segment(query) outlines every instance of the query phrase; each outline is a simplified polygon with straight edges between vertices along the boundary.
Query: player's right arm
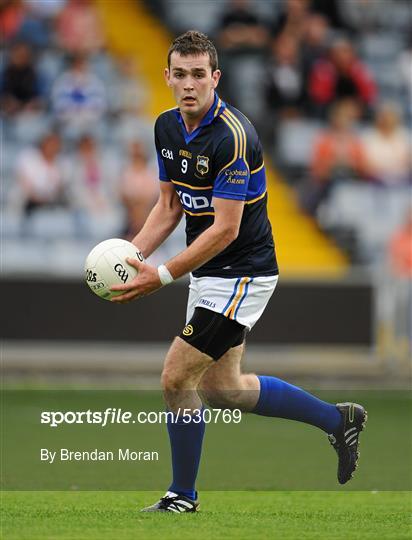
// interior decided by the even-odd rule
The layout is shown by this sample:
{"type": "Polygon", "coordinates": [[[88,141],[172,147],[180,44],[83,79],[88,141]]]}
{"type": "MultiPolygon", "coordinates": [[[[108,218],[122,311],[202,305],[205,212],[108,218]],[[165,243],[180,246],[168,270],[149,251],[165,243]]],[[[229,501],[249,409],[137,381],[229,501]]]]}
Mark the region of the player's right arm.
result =
{"type": "Polygon", "coordinates": [[[178,196],[172,183],[162,181],[160,184],[160,193],[159,198],[149,215],[141,231],[136,235],[132,241],[140,250],[143,254],[145,258],[149,257],[164,241],[173,231],[180,221],[183,214],[182,206],[178,196]]]}

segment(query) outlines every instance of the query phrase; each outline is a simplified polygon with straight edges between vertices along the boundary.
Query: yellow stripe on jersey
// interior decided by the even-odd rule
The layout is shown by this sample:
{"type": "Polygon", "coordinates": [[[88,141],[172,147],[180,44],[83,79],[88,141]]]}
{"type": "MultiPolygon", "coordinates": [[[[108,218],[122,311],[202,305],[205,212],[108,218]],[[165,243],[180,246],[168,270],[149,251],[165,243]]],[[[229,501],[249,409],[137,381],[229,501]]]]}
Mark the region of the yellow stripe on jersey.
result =
{"type": "Polygon", "coordinates": [[[245,134],[239,129],[239,125],[234,121],[234,115],[227,109],[225,109],[224,113],[223,113],[226,117],[231,123],[238,134],[239,138],[239,153],[238,158],[242,158],[244,154],[244,150],[246,143],[245,138],[245,134]]]}
{"type": "Polygon", "coordinates": [[[189,188],[193,190],[208,190],[213,189],[213,186],[206,186],[202,187],[196,186],[192,186],[192,185],[177,181],[171,179],[171,182],[174,184],[189,188]]]}
{"type": "Polygon", "coordinates": [[[228,113],[228,114],[232,119],[233,121],[238,127],[243,136],[244,145],[243,146],[243,151],[241,154],[247,166],[248,166],[246,156],[246,143],[247,139],[245,131],[243,126],[240,121],[230,110],[226,109],[228,113]]]}
{"type": "Polygon", "coordinates": [[[232,132],[232,133],[234,137],[235,148],[233,158],[226,164],[221,168],[218,174],[219,175],[222,171],[228,167],[238,159],[238,154],[239,144],[237,131],[234,128],[231,123],[227,118],[226,114],[225,114],[227,109],[225,109],[225,110],[220,117],[228,126],[232,132]]]}
{"type": "Polygon", "coordinates": [[[214,113],[214,117],[216,117],[220,109],[221,105],[221,100],[219,97],[218,102],[214,113]]]}
{"type": "Polygon", "coordinates": [[[263,161],[261,165],[262,166],[260,166],[257,168],[253,170],[252,170],[250,174],[254,174],[260,171],[264,166],[265,165],[263,161]]]}
{"type": "Polygon", "coordinates": [[[229,319],[234,319],[234,315],[238,304],[241,297],[242,297],[243,293],[244,286],[251,281],[251,278],[247,277],[245,277],[241,279],[240,285],[237,293],[234,299],[229,307],[225,312],[225,316],[231,318],[229,319]]]}
{"type": "Polygon", "coordinates": [[[254,199],[247,201],[245,201],[245,204],[251,204],[256,202],[262,199],[263,199],[266,194],[266,189],[262,194],[254,199]]]}
{"type": "Polygon", "coordinates": [[[215,212],[209,212],[193,213],[185,209],[183,209],[185,213],[190,215],[191,216],[199,217],[200,216],[214,216],[215,214],[215,212]]]}

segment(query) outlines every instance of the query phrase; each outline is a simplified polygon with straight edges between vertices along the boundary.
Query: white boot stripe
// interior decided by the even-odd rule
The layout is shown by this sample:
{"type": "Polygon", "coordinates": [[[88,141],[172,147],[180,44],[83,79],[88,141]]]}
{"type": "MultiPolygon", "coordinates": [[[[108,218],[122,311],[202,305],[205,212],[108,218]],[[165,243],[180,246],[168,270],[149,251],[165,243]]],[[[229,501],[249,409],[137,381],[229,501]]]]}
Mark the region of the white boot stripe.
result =
{"type": "Polygon", "coordinates": [[[190,503],[186,501],[182,500],[176,500],[175,503],[176,504],[185,506],[187,508],[192,508],[193,504],[190,503]]]}
{"type": "Polygon", "coordinates": [[[345,432],[345,437],[350,433],[358,428],[354,427],[350,429],[345,432]]]}
{"type": "Polygon", "coordinates": [[[346,440],[346,444],[348,444],[352,439],[356,438],[358,434],[357,433],[353,433],[353,434],[349,436],[346,440]]]}

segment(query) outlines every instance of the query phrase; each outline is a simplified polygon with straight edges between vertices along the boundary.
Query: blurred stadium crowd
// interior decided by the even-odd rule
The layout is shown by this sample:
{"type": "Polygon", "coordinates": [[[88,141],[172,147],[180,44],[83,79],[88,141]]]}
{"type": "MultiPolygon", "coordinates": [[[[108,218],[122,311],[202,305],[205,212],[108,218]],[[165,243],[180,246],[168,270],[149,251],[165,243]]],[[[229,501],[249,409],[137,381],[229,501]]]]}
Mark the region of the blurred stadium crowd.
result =
{"type": "Polygon", "coordinates": [[[161,4],[165,18],[176,33],[195,25],[213,36],[220,48],[223,93],[228,100],[247,114],[258,127],[276,166],[294,189],[303,210],[314,217],[322,229],[333,237],[348,254],[353,264],[368,265],[381,260],[389,242],[393,244],[390,252],[398,271],[412,275],[412,213],[411,209],[412,117],[412,4],[407,0],[299,0],[265,1],[232,0],[223,7],[217,2],[193,2],[190,10],[181,0],[164,0],[161,4]]]}
{"type": "MultiPolygon", "coordinates": [[[[236,0],[218,1],[147,0],[147,5],[175,35],[192,27],[207,32],[217,43],[223,75],[219,95],[246,113],[257,127],[277,169],[294,190],[303,210],[346,251],[355,265],[373,265],[387,254],[397,275],[412,276],[411,142],[412,104],[412,6],[409,0],[236,0]]],[[[136,58],[111,56],[106,47],[105,31],[92,0],[3,0],[0,9],[0,27],[7,44],[0,75],[2,122],[1,166],[3,187],[1,194],[3,249],[7,250],[6,270],[30,263],[32,270],[44,270],[44,254],[38,246],[52,248],[49,263],[62,272],[77,268],[91,241],[119,235],[129,236],[139,229],[157,197],[158,185],[153,153],[152,118],[146,118],[143,111],[148,92],[136,58]]]]}
{"type": "Polygon", "coordinates": [[[129,57],[115,58],[106,51],[104,30],[93,2],[88,0],[11,0],[3,2],[0,11],[0,26],[6,41],[6,51],[0,76],[2,120],[2,204],[3,268],[19,268],[23,262],[27,271],[43,271],[48,267],[64,273],[79,272],[85,255],[93,243],[111,236],[128,236],[139,228],[156,200],[158,191],[157,171],[153,161],[152,120],[144,117],[143,110],[148,91],[140,76],[137,59],[129,57]]]}

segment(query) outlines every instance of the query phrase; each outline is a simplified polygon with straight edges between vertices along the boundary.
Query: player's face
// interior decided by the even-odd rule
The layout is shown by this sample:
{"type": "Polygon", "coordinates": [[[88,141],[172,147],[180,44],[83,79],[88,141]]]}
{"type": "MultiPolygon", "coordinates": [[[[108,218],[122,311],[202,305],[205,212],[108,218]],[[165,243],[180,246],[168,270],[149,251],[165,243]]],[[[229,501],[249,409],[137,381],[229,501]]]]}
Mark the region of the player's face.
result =
{"type": "Polygon", "coordinates": [[[208,54],[193,56],[183,56],[173,51],[170,60],[170,69],[165,69],[165,76],[168,86],[172,88],[176,102],[182,114],[192,118],[196,118],[204,115],[212,104],[214,97],[214,90],[217,86],[220,78],[220,70],[212,71],[208,54]]]}

